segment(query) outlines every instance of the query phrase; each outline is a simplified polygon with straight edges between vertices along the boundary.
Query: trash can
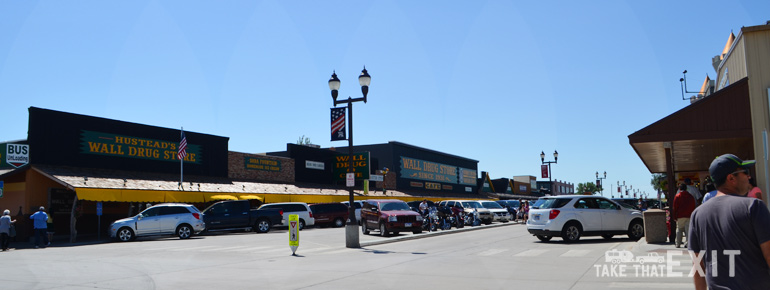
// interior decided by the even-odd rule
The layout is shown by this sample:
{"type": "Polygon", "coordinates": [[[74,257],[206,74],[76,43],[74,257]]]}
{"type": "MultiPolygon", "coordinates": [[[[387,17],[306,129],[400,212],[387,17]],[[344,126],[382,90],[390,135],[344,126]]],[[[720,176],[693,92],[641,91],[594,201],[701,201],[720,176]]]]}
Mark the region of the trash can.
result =
{"type": "Polygon", "coordinates": [[[643,214],[645,237],[647,243],[665,243],[668,237],[667,233],[668,233],[666,221],[666,213],[664,210],[654,209],[649,209],[651,210],[644,211],[643,214]]]}

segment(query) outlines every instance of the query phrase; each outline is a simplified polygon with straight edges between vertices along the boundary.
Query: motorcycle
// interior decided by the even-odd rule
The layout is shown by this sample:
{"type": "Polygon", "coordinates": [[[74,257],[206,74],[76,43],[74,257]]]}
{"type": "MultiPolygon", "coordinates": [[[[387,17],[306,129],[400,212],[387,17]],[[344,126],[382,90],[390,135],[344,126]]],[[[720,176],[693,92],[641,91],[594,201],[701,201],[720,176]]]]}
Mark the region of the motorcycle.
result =
{"type": "Polygon", "coordinates": [[[436,208],[435,207],[431,207],[424,213],[423,214],[423,230],[428,231],[436,231],[438,228],[438,218],[437,214],[438,212],[436,208]]]}
{"type": "Polygon", "coordinates": [[[458,207],[453,207],[451,208],[452,214],[452,224],[457,228],[463,228],[465,224],[464,212],[462,208],[458,207]]]}
{"type": "Polygon", "coordinates": [[[474,208],[473,212],[468,212],[466,215],[465,219],[466,225],[473,226],[478,226],[481,224],[481,220],[479,216],[478,210],[474,208]]]}

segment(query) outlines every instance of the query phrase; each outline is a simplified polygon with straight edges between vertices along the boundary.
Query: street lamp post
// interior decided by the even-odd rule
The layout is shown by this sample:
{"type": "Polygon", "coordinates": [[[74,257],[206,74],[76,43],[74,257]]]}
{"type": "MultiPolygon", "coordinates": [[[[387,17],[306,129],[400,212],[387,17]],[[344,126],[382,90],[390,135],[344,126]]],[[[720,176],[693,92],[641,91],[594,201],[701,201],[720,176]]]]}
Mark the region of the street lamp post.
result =
{"type": "Polygon", "coordinates": [[[545,155],[545,154],[542,150],[540,155],[542,164],[548,164],[549,188],[550,186],[549,190],[551,195],[555,195],[553,189],[554,187],[552,183],[551,164],[553,163],[557,163],[558,157],[558,152],[555,150],[553,154],[554,158],[554,161],[544,161],[545,155]]]}
{"type": "MultiPolygon", "coordinates": [[[[348,118],[348,142],[349,140],[348,153],[348,174],[355,174],[353,167],[353,114],[352,108],[354,102],[362,101],[366,104],[368,91],[371,78],[364,66],[359,78],[359,82],[363,96],[362,98],[352,98],[350,97],[346,100],[337,100],[339,87],[341,83],[337,76],[335,71],[328,82],[335,107],[339,104],[347,104],[348,118]]],[[[349,201],[348,220],[346,224],[346,248],[360,248],[358,229],[356,224],[354,196],[352,185],[349,189],[349,201]]]]}
{"type": "Polygon", "coordinates": [[[597,170],[596,175],[597,183],[599,183],[599,185],[601,192],[602,197],[603,195],[603,179],[606,179],[606,171],[604,171],[604,177],[599,177],[599,174],[597,170]]]}

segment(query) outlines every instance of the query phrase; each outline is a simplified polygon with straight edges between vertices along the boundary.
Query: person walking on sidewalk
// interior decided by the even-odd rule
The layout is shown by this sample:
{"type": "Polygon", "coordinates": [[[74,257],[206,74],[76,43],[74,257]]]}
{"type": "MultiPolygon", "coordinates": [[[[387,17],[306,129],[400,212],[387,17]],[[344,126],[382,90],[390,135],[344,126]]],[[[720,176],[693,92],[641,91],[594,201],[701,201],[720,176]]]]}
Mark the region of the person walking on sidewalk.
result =
{"type": "Polygon", "coordinates": [[[732,154],[726,154],[718,157],[711,163],[709,171],[718,192],[710,201],[695,209],[691,216],[688,244],[688,248],[693,256],[693,279],[696,289],[766,289],[770,283],[770,212],[764,202],[758,199],[744,197],[751,188],[749,171],[754,165],[755,161],[751,160],[744,161],[732,154]]]}
{"type": "Polygon", "coordinates": [[[33,220],[33,224],[35,239],[35,248],[39,248],[40,245],[45,246],[49,245],[49,242],[47,234],[47,222],[48,216],[43,206],[39,207],[39,211],[31,215],[29,218],[33,220]],[[41,242],[41,237],[42,239],[42,245],[41,242]]]}
{"type": "Polygon", "coordinates": [[[683,183],[679,187],[679,191],[674,198],[673,203],[673,217],[677,227],[676,230],[676,237],[675,244],[677,249],[683,244],[682,241],[683,235],[686,235],[689,243],[690,237],[688,231],[689,229],[690,217],[695,207],[695,199],[689,192],[687,189],[687,185],[683,183]]]}
{"type": "Polygon", "coordinates": [[[7,251],[9,247],[10,233],[10,228],[12,224],[16,222],[16,220],[12,220],[10,216],[10,210],[6,209],[3,213],[2,217],[0,217],[0,249],[3,251],[7,251]]]}

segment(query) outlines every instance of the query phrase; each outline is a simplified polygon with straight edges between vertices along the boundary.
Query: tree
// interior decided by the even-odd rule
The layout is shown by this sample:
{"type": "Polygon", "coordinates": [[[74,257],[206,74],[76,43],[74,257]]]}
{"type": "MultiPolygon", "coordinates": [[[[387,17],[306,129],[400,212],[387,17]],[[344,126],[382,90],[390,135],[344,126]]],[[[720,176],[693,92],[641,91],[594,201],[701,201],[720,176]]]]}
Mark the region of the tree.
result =
{"type": "Polygon", "coordinates": [[[587,194],[591,195],[596,194],[596,193],[601,191],[602,190],[598,187],[597,187],[595,183],[591,182],[586,182],[588,183],[578,183],[576,190],[576,194],[587,194]]]}
{"type": "Polygon", "coordinates": [[[304,135],[302,135],[297,141],[296,145],[308,145],[312,144],[309,138],[304,135]]]}
{"type": "Polygon", "coordinates": [[[667,185],[668,181],[667,179],[667,175],[662,173],[656,173],[652,175],[651,182],[650,182],[653,187],[656,191],[660,191],[665,192],[667,191],[667,185]]]}

